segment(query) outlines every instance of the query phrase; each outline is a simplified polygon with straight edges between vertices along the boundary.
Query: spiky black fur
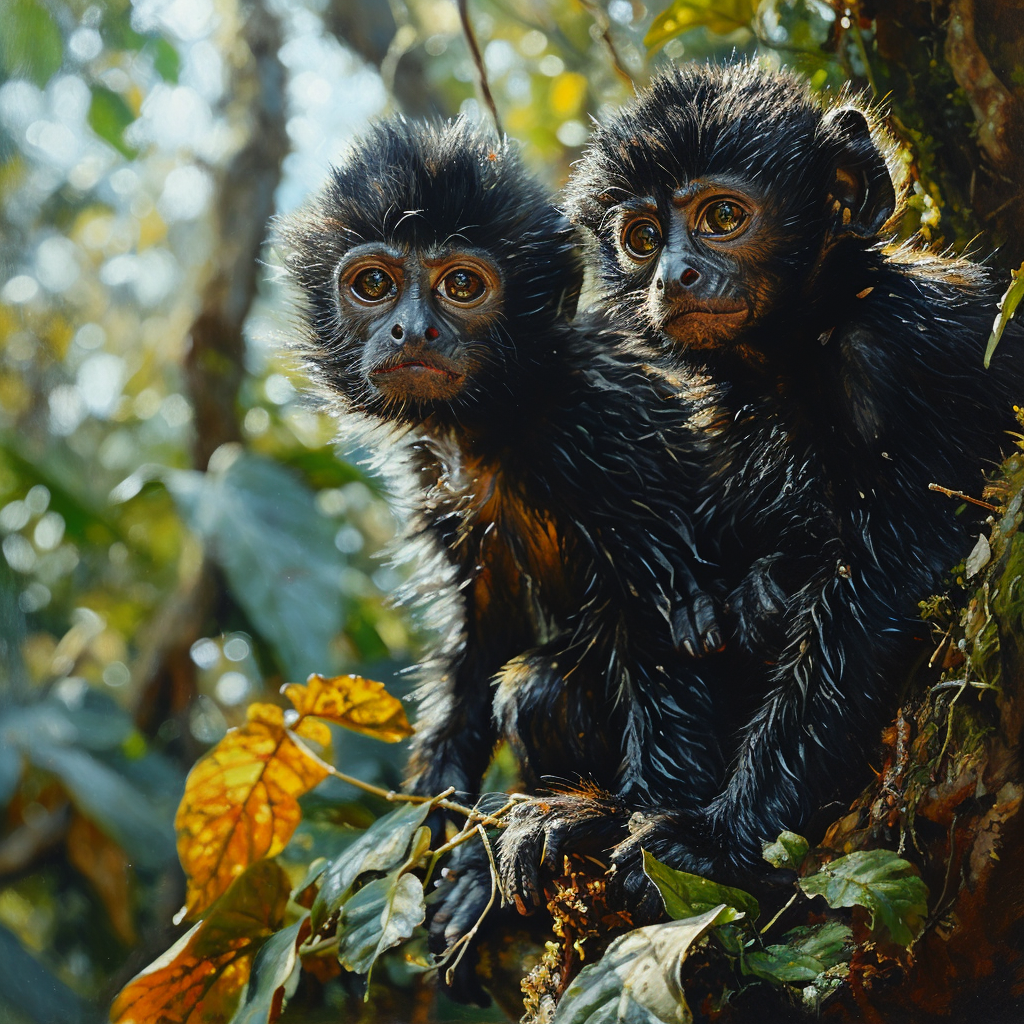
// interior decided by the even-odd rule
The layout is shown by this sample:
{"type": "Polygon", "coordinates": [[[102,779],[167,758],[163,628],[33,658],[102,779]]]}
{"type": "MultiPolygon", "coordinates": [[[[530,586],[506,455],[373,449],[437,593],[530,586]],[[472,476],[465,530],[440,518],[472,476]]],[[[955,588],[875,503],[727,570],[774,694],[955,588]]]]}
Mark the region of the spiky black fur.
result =
{"type": "MultiPolygon", "coordinates": [[[[409,520],[398,554],[415,569],[411,590],[427,600],[442,641],[423,667],[409,785],[417,793],[434,794],[448,788],[474,795],[500,736],[512,742],[528,785],[544,780],[619,789],[638,763],[659,756],[657,745],[647,751],[632,692],[667,693],[659,714],[665,757],[684,758],[703,741],[690,727],[709,715],[695,686],[685,708],[674,703],[665,686],[680,656],[673,642],[718,646],[708,604],[694,588],[691,528],[677,507],[695,472],[691,400],[680,385],[639,364],[634,340],[595,317],[568,321],[583,276],[577,235],[524,168],[513,146],[486,138],[462,121],[434,128],[398,121],[380,123],[368,133],[305,211],[284,227],[288,269],[302,292],[308,369],[334,402],[344,429],[370,448],[409,520]],[[504,313],[484,336],[472,338],[476,369],[464,390],[450,401],[390,402],[367,381],[360,362],[366,333],[338,299],[338,264],[352,246],[381,241],[404,251],[440,253],[453,241],[491,255],[504,277],[504,313]]],[[[434,919],[435,940],[452,938],[471,926],[490,889],[486,873],[457,886],[434,919]]],[[[722,767],[706,755],[692,766],[691,790],[708,794],[722,767]]],[[[480,997],[470,984],[461,994],[480,997]]]]}
{"type": "Polygon", "coordinates": [[[642,761],[637,782],[601,798],[566,797],[519,806],[502,840],[502,866],[512,891],[532,892],[539,850],[592,844],[595,821],[618,821],[618,833],[601,832],[623,872],[637,874],[640,846],[674,867],[736,879],[764,869],[760,845],[785,829],[802,830],[822,803],[863,786],[879,726],[892,714],[921,630],[917,602],[942,586],[944,574],[969,550],[980,525],[976,507],[957,515],[955,503],[927,489],[930,482],[978,494],[983,472],[1012,447],[1013,401],[1023,399],[1021,328],[1010,327],[988,371],[981,364],[998,292],[988,269],[912,246],[886,243],[883,227],[900,213],[887,162],[889,143],[871,113],[846,97],[826,109],[795,76],[739,65],[672,68],[597,130],[567,189],[568,215],[597,235],[606,307],[682,367],[697,370],[709,391],[702,416],[711,453],[697,525],[697,550],[717,565],[718,584],[732,606],[733,634],[725,652],[655,690],[634,692],[637,712],[652,737],[668,700],[704,719],[707,747],[642,761]],[[675,191],[694,180],[720,177],[742,182],[761,197],[775,232],[738,281],[754,312],[731,341],[697,349],[664,331],[648,305],[654,262],[638,268],[621,259],[615,207],[635,197],[652,197],[665,217],[675,191]],[[719,773],[715,794],[694,811],[693,763],[718,773],[723,749],[728,770],[719,773]]]}

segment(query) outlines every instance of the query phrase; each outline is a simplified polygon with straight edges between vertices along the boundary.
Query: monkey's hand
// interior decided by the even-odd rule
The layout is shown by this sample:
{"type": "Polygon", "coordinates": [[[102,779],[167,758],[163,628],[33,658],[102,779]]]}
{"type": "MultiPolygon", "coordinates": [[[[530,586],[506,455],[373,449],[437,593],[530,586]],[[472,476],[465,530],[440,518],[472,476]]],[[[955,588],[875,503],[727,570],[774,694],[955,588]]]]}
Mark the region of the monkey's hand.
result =
{"type": "Polygon", "coordinates": [[[780,563],[784,563],[786,556],[779,552],[755,561],[739,586],[728,596],[727,605],[735,620],[736,638],[750,652],[772,661],[785,642],[785,613],[787,606],[787,594],[778,580],[780,563]]]}
{"type": "Polygon", "coordinates": [[[704,654],[719,651],[724,647],[723,633],[718,623],[714,603],[708,595],[701,591],[697,591],[686,598],[682,599],[682,603],[671,612],[670,623],[673,644],[677,650],[683,649],[692,657],[699,657],[704,654]]]}
{"type": "Polygon", "coordinates": [[[521,914],[528,914],[545,903],[544,890],[545,876],[553,877],[562,874],[564,856],[569,853],[581,854],[593,860],[596,874],[609,864],[608,851],[626,835],[626,821],[621,810],[604,794],[560,794],[549,797],[536,797],[516,805],[506,817],[506,825],[497,840],[498,865],[504,890],[521,914]]]}
{"type": "Polygon", "coordinates": [[[485,917],[500,901],[498,883],[482,840],[476,836],[455,848],[434,893],[428,899],[428,930],[430,951],[442,959],[439,970],[439,987],[456,1002],[488,1006],[491,1000],[483,987],[476,971],[478,956],[474,940],[485,917]]]}

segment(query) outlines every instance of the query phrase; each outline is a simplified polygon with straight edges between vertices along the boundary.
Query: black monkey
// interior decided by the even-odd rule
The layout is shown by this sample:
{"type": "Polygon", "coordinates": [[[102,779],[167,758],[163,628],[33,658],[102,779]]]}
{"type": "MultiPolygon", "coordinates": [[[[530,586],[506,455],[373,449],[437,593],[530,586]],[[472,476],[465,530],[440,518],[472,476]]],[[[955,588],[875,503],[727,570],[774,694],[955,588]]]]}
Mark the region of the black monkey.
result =
{"type": "Polygon", "coordinates": [[[725,654],[686,668],[661,693],[634,692],[639,715],[655,722],[666,696],[696,715],[693,693],[714,712],[704,721],[708,748],[691,750],[684,763],[728,764],[712,797],[695,810],[692,777],[660,758],[643,763],[640,779],[601,798],[567,796],[518,806],[501,841],[501,863],[509,888],[526,898],[537,895],[539,852],[594,845],[594,821],[615,823],[599,837],[622,873],[637,877],[641,846],[674,867],[748,882],[764,870],[760,845],[786,828],[800,831],[823,803],[863,784],[854,770],[895,708],[903,673],[922,631],[916,608],[971,546],[978,519],[927,488],[933,481],[971,493],[982,485],[981,467],[999,461],[1022,387],[1020,328],[1011,327],[987,372],[981,362],[998,292],[984,267],[885,239],[902,206],[888,166],[890,142],[868,111],[849,99],[824,107],[795,76],[748,64],[670,68],[631,104],[597,130],[567,189],[568,214],[596,234],[606,308],[677,364],[698,369],[708,390],[701,420],[710,451],[701,505],[694,510],[697,548],[710,561],[734,621],[725,654]]]}
{"type": "MultiPolygon", "coordinates": [[[[331,397],[345,427],[372,451],[410,520],[398,554],[415,566],[412,589],[428,602],[443,640],[424,667],[409,786],[416,793],[435,794],[449,787],[474,795],[500,736],[512,742],[529,786],[546,779],[614,788],[628,763],[648,757],[627,688],[655,691],[681,661],[722,644],[710,602],[695,588],[691,528],[678,508],[703,440],[689,424],[694,406],[677,382],[640,364],[636,340],[595,317],[570,322],[583,277],[579,238],[508,144],[489,139],[463,121],[435,128],[396,120],[374,126],[333,173],[322,192],[283,229],[289,271],[302,292],[307,366],[331,397]]],[[[432,921],[436,944],[467,929],[491,890],[485,863],[483,874],[466,871],[432,921]]],[[[679,750],[698,742],[689,727],[707,716],[696,692],[687,708],[665,704],[661,715],[679,750]]],[[[692,767],[695,788],[710,791],[722,768],[707,756],[692,767]]]]}

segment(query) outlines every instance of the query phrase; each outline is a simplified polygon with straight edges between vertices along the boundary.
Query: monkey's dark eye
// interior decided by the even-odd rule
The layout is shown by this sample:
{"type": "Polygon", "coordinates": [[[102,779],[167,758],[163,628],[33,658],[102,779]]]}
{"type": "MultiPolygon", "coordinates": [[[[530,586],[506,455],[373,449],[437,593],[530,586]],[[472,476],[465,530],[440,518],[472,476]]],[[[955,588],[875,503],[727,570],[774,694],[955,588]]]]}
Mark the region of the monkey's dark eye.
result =
{"type": "Polygon", "coordinates": [[[441,289],[446,297],[452,301],[459,303],[471,303],[482,296],[486,287],[485,283],[481,276],[473,271],[466,268],[457,268],[446,274],[441,283],[441,289]]]}
{"type": "Polygon", "coordinates": [[[358,298],[368,302],[377,302],[389,296],[395,288],[395,283],[392,277],[385,271],[378,267],[370,267],[357,274],[353,280],[351,287],[358,298]]]}
{"type": "Polygon", "coordinates": [[[712,203],[703,213],[698,229],[702,234],[713,235],[728,235],[738,230],[747,220],[747,212],[737,203],[727,200],[712,203]]]}
{"type": "Polygon", "coordinates": [[[660,229],[654,221],[648,220],[633,221],[626,229],[623,236],[623,245],[629,255],[639,259],[644,259],[650,256],[660,247],[662,240],[660,229]]]}

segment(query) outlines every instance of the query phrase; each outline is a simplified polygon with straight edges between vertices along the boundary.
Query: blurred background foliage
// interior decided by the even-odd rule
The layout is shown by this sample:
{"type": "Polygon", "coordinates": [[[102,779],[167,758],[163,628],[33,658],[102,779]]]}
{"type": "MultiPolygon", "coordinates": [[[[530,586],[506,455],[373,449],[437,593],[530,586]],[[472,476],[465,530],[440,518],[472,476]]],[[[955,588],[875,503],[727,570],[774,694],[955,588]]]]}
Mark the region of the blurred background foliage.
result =
{"type": "MultiPolygon", "coordinates": [[[[310,672],[360,671],[404,695],[422,635],[387,599],[401,580],[379,555],[397,528],[376,481],[363,473],[359,452],[335,453],[332,421],[309,399],[286,349],[294,328],[267,223],[299,204],[368,119],[386,112],[487,119],[457,4],[438,0],[0,0],[0,814],[0,1018],[13,1024],[101,1019],[113,993],[174,940],[182,890],[170,822],[189,766],[258,700],[275,700],[280,685],[310,672]]],[[[1020,126],[1024,79],[1018,2],[899,0],[883,6],[807,0],[475,0],[466,6],[503,129],[523,143],[530,164],[557,188],[587,139],[590,118],[622,103],[663,61],[754,57],[792,65],[823,91],[851,84],[887,101],[913,188],[905,233],[988,254],[1008,269],[1023,258],[1020,126]]],[[[314,852],[318,826],[366,825],[373,807],[330,781],[312,795],[297,843],[314,852]]],[[[400,783],[402,753],[347,735],[334,754],[344,771],[390,787],[400,783]]]]}

